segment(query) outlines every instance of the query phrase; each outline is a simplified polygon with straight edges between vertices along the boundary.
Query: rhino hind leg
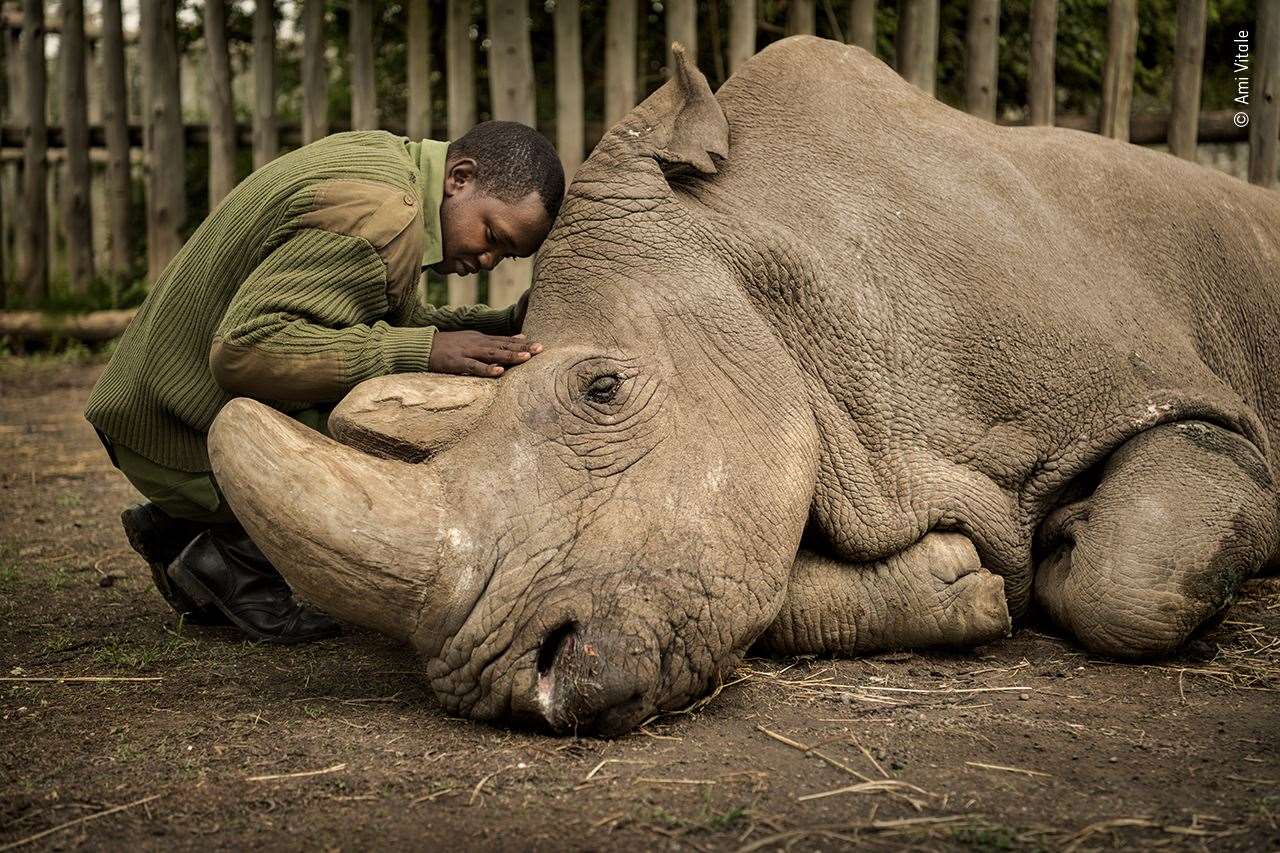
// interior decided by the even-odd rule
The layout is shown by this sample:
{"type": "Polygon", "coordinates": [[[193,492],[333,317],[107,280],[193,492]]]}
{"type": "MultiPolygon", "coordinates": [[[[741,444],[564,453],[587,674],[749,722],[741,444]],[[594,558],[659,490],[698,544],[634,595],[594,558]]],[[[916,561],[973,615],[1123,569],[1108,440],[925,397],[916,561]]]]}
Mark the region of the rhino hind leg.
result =
{"type": "Polygon", "coordinates": [[[849,655],[904,648],[973,646],[1008,635],[1011,626],[1002,579],[982,567],[971,540],[959,533],[932,532],[901,553],[874,563],[856,564],[802,549],[793,567],[783,608],[759,642],[763,650],[784,654],[820,653],[849,655]]]}
{"type": "Polygon", "coordinates": [[[1241,435],[1207,422],[1187,421],[1153,427],[1122,444],[1104,463],[1098,485],[1090,495],[1058,509],[1042,525],[1037,545],[1036,599],[1057,623],[1094,651],[1125,658],[1153,657],[1173,651],[1226,608],[1243,580],[1257,573],[1280,549],[1276,485],[1261,453],[1241,435]]]}

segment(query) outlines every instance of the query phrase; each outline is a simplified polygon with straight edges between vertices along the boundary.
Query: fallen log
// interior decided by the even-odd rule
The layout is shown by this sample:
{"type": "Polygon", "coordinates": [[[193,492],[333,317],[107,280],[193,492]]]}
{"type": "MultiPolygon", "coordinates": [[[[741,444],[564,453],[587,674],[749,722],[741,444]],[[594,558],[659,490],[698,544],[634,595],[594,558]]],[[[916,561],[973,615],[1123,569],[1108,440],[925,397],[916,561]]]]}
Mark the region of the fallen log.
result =
{"type": "Polygon", "coordinates": [[[57,314],[34,311],[0,311],[0,336],[23,341],[48,342],[57,339],[72,339],[87,343],[99,343],[111,340],[124,332],[136,313],[136,309],[122,310],[107,310],[78,314],[57,314]]]}

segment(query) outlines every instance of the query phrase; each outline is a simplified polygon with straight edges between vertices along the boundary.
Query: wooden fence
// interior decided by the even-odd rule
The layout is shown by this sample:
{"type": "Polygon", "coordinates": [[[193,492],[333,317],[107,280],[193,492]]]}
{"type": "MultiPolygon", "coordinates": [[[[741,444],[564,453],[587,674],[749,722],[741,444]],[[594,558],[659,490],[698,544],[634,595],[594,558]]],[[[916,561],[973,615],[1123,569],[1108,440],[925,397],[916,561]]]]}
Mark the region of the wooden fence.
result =
{"type": "MultiPolygon", "coordinates": [[[[206,123],[183,124],[175,0],[140,0],[140,32],[125,33],[120,0],[101,0],[100,20],[86,27],[84,0],[60,0],[58,17],[46,18],[45,0],[6,0],[0,18],[9,112],[0,131],[0,169],[20,155],[20,180],[0,180],[1,234],[0,247],[17,258],[0,257],[0,271],[14,268],[28,306],[41,307],[48,297],[51,229],[65,242],[70,292],[84,293],[95,275],[94,240],[106,245],[106,272],[126,276],[130,262],[129,204],[133,175],[140,165],[146,176],[146,235],[148,279],[153,280],[179,249],[186,211],[183,180],[187,148],[208,146],[210,207],[234,187],[236,151],[251,146],[255,168],[272,159],[285,146],[307,143],[339,128],[329,122],[323,0],[302,0],[301,123],[284,127],[277,121],[275,51],[278,32],[273,3],[256,2],[252,30],[253,123],[235,123],[225,0],[207,0],[203,32],[206,123]],[[46,33],[59,34],[60,125],[47,124],[46,33]],[[129,116],[127,45],[137,54],[142,94],[136,121],[129,116]],[[105,203],[91,205],[91,158],[105,162],[105,203]],[[59,220],[50,228],[50,161],[66,165],[55,200],[59,220]],[[95,75],[100,117],[89,123],[86,73],[95,75]],[[88,43],[97,62],[87,64],[88,43]]],[[[1027,123],[1068,126],[1147,144],[1167,141],[1175,155],[1195,159],[1197,142],[1249,141],[1249,180],[1265,186],[1275,185],[1280,115],[1280,0],[1259,0],[1256,25],[1251,29],[1250,102],[1247,112],[1200,113],[1201,78],[1205,52],[1206,0],[1179,0],[1172,99],[1167,116],[1131,116],[1138,23],[1137,0],[1111,0],[1100,115],[1054,116],[1057,0],[1031,0],[1027,123]]],[[[643,19],[638,0],[608,0],[606,13],[603,126],[585,126],[579,0],[557,0],[554,7],[556,142],[569,175],[582,160],[586,146],[644,95],[637,91],[637,39],[643,19]]],[[[353,128],[385,128],[417,137],[430,136],[430,10],[429,0],[407,0],[408,113],[402,126],[379,113],[374,82],[373,0],[349,0],[351,113],[353,128]]],[[[493,117],[534,124],[535,83],[528,22],[528,0],[487,0],[488,69],[493,117]]],[[[439,0],[447,33],[443,72],[448,114],[447,136],[457,137],[476,121],[475,48],[470,38],[472,0],[439,0]]],[[[996,121],[1000,0],[970,0],[965,38],[965,108],[977,116],[996,121]]],[[[899,73],[927,93],[936,91],[940,0],[899,0],[896,45],[899,73]]],[[[720,27],[712,27],[711,61],[732,71],[755,52],[761,27],[756,0],[728,0],[728,45],[719,45],[720,27]]],[[[666,41],[679,40],[697,57],[698,14],[720,14],[718,3],[702,9],[694,0],[665,0],[666,41]]],[[[874,51],[877,0],[848,0],[843,29],[849,40],[874,51]]],[[[490,277],[490,302],[508,305],[528,282],[529,262],[507,261],[490,277]]],[[[814,33],[818,6],[815,0],[789,0],[785,32],[814,33]]],[[[449,277],[449,301],[475,301],[475,281],[449,277]]],[[[830,0],[821,7],[838,31],[830,0]]]]}

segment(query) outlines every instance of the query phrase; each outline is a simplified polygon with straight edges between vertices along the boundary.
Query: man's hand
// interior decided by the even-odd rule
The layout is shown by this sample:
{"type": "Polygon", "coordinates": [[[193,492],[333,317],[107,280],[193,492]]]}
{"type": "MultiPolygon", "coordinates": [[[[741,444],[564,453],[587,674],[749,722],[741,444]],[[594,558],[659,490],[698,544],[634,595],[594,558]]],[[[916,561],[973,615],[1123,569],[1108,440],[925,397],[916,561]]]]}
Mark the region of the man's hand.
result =
{"type": "Polygon", "coordinates": [[[500,376],[506,367],[521,364],[543,350],[541,344],[530,342],[521,335],[510,337],[488,335],[474,331],[435,332],[428,367],[433,372],[490,377],[500,376]]]}

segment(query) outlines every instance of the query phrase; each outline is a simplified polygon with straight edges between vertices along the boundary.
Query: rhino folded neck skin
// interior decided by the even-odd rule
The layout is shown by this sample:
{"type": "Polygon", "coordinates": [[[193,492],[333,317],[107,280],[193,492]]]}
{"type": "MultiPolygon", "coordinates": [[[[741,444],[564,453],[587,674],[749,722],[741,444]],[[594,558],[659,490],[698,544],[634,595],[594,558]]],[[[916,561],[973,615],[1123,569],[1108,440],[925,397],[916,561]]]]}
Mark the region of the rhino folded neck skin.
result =
{"type": "Polygon", "coordinates": [[[735,281],[737,274],[700,235],[709,232],[667,180],[712,173],[729,152],[727,121],[701,74],[678,52],[677,74],[609,134],[579,173],[539,261],[525,329],[547,347],[543,354],[497,381],[421,375],[388,376],[362,385],[333,413],[330,429],[343,445],[300,427],[262,404],[236,399],[222,410],[209,436],[214,469],[238,518],[298,592],[335,615],[412,643],[423,656],[432,690],[449,710],[482,719],[532,719],[559,731],[625,732],[656,711],[684,707],[735,662],[778,612],[811,497],[817,441],[801,383],[776,341],[735,281]],[[675,264],[681,269],[682,288],[657,288],[675,264]]]}

